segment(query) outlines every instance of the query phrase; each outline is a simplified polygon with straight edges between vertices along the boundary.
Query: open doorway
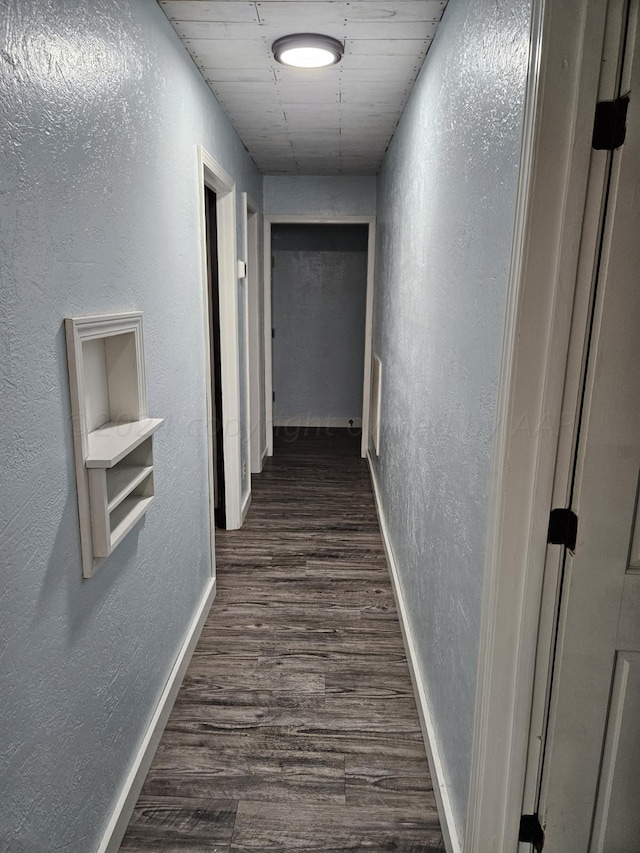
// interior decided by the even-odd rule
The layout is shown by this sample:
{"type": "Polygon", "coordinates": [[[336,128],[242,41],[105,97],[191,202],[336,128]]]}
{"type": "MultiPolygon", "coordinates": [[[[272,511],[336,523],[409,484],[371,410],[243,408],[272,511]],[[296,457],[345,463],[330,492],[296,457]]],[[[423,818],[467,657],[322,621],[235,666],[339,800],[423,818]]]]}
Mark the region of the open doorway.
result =
{"type": "Polygon", "coordinates": [[[205,396],[208,448],[208,472],[212,555],[215,549],[214,532],[215,525],[237,530],[242,524],[243,485],[242,480],[243,463],[240,430],[241,416],[241,397],[238,310],[238,267],[236,235],[236,194],[234,182],[218,163],[199,146],[198,153],[201,224],[201,252],[204,326],[205,396]]]}
{"type": "Polygon", "coordinates": [[[265,296],[267,444],[269,454],[273,453],[275,432],[278,446],[285,439],[315,435],[354,443],[358,454],[366,453],[371,370],[370,366],[373,281],[373,217],[348,217],[337,219],[275,216],[265,218],[265,296]]]}
{"type": "Polygon", "coordinates": [[[264,293],[261,284],[259,252],[259,213],[257,205],[247,194],[243,192],[244,228],[245,241],[244,250],[246,261],[246,311],[247,375],[246,386],[248,397],[246,408],[248,412],[248,445],[247,454],[250,460],[250,474],[257,474],[261,472],[266,448],[265,444],[264,377],[264,293]]]}
{"type": "Polygon", "coordinates": [[[214,515],[216,526],[226,528],[224,445],[224,426],[222,414],[222,374],[221,365],[220,302],[218,264],[216,193],[205,185],[205,206],[208,314],[210,334],[209,341],[209,352],[212,418],[213,496],[214,515]]]}

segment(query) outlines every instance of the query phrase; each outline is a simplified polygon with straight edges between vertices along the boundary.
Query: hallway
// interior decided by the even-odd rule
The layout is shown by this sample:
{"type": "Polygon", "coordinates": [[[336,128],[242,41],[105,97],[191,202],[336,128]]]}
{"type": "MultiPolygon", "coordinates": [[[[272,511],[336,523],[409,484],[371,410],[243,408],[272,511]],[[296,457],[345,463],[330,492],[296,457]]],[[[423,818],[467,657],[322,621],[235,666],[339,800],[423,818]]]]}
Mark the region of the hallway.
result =
{"type": "Polygon", "coordinates": [[[288,851],[384,851],[434,853],[444,850],[413,693],[380,534],[367,465],[359,456],[359,436],[337,429],[329,436],[311,428],[306,436],[276,435],[274,455],[254,482],[253,501],[245,524],[240,531],[216,531],[217,594],[121,847],[125,851],[288,851]]]}

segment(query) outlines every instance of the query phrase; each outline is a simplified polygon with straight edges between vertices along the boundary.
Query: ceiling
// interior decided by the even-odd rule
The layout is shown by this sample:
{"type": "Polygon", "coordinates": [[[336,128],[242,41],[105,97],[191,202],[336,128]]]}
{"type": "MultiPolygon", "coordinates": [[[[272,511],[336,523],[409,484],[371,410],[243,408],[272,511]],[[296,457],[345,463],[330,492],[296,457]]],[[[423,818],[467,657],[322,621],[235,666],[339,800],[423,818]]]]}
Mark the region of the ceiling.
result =
{"type": "Polygon", "coordinates": [[[376,173],[433,38],[447,0],[324,0],[244,0],[157,0],[240,135],[257,166],[266,174],[362,175],[376,173]],[[275,61],[270,46],[277,37],[297,32],[317,32],[335,37],[344,43],[345,53],[339,65],[315,70],[286,68],[275,61]]]}

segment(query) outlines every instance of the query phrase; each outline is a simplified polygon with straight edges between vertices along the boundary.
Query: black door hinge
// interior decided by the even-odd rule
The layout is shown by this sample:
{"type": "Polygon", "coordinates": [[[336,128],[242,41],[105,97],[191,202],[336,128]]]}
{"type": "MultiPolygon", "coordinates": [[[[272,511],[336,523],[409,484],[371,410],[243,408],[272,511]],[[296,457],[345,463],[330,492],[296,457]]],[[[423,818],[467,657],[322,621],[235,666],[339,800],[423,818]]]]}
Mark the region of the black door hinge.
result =
{"type": "Polygon", "coordinates": [[[593,149],[613,151],[623,145],[626,135],[626,119],[629,102],[629,95],[623,95],[612,101],[601,101],[596,104],[592,143],[593,149]]]}
{"type": "Polygon", "coordinates": [[[528,843],[532,844],[535,851],[539,853],[543,850],[545,837],[544,833],[537,814],[521,815],[519,834],[519,841],[523,843],[528,843]]]}
{"type": "Polygon", "coordinates": [[[272,401],[275,401],[275,391],[273,391],[272,394],[272,401]]]}
{"type": "Polygon", "coordinates": [[[272,339],[275,339],[275,328],[272,328],[271,332],[273,333],[271,335],[272,339]]]}
{"type": "Polygon", "coordinates": [[[578,517],[570,508],[557,508],[550,511],[547,542],[550,544],[557,544],[565,546],[571,553],[575,550],[577,538],[578,517]]]}

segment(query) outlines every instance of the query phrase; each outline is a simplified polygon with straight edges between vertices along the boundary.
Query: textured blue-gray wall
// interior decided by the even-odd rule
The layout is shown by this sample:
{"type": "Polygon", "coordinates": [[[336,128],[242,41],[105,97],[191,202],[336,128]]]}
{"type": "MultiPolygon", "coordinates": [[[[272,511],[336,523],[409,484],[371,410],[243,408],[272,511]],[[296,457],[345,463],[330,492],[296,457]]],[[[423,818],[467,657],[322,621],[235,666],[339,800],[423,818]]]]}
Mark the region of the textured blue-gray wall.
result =
{"type": "Polygon", "coordinates": [[[0,35],[0,290],[0,482],[0,849],[18,853],[63,849],[71,853],[95,850],[209,577],[209,542],[203,324],[196,145],[201,143],[260,205],[263,180],[154,0],[2,0],[0,35]],[[82,581],[63,320],[64,316],[142,309],[144,314],[149,413],[167,418],[155,445],[157,503],[90,581],[82,581]]]}
{"type": "Polygon", "coordinates": [[[529,37],[529,0],[451,0],[384,162],[378,188],[378,230],[374,351],[381,357],[383,374],[381,452],[376,468],[410,622],[427,691],[458,832],[463,834],[468,796],[489,475],[504,314],[513,227],[529,37]]]}
{"type": "Polygon", "coordinates": [[[343,216],[374,216],[376,212],[376,197],[377,181],[376,177],[362,176],[264,176],[264,213],[274,215],[343,216]]]}

